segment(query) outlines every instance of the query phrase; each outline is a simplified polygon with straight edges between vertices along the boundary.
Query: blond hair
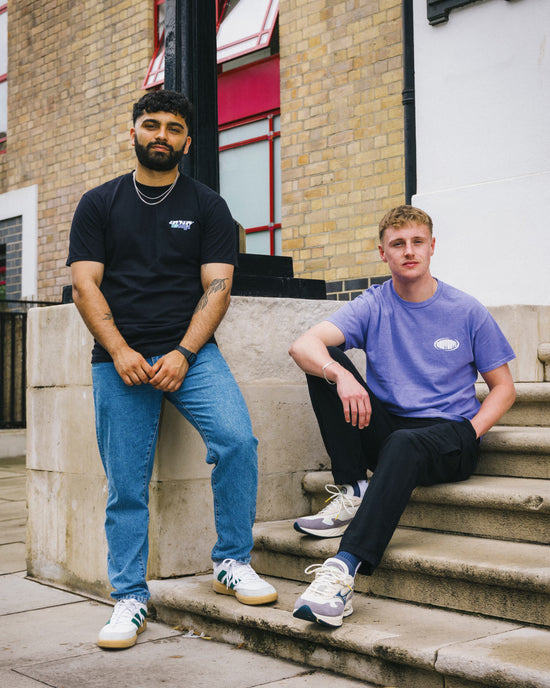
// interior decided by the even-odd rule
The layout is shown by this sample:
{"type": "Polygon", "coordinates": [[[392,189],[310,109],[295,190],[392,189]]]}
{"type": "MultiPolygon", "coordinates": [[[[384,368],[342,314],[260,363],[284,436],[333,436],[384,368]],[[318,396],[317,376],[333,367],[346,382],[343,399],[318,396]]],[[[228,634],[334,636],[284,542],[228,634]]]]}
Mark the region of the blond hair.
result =
{"type": "Polygon", "coordinates": [[[421,210],[413,206],[407,205],[401,205],[387,212],[379,223],[379,239],[382,244],[384,231],[389,227],[400,228],[408,224],[427,225],[431,236],[433,233],[433,225],[432,220],[428,214],[421,210]]]}

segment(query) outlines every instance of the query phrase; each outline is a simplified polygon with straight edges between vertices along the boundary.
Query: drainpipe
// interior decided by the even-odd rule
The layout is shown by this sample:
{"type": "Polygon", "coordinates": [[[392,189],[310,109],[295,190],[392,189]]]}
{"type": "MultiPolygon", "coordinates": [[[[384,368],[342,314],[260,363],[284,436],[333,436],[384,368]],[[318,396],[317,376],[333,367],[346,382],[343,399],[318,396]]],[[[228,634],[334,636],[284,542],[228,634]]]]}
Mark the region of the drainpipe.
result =
{"type": "Polygon", "coordinates": [[[417,191],[416,144],[415,99],[414,41],[413,8],[413,0],[402,0],[403,53],[404,71],[404,85],[402,95],[402,101],[404,109],[404,137],[405,159],[405,191],[406,203],[410,205],[412,197],[417,191]]]}

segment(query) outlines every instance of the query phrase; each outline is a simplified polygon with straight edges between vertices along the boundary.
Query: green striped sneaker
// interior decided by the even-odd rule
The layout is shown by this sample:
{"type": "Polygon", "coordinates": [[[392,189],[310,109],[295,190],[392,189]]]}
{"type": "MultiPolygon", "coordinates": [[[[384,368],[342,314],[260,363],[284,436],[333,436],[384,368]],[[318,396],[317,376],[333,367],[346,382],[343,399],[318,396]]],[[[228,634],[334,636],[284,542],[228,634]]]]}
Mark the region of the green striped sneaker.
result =
{"type": "Polygon", "coordinates": [[[248,563],[239,562],[233,559],[227,559],[214,564],[213,590],[218,593],[235,596],[242,604],[255,605],[266,604],[277,600],[277,592],[273,586],[261,578],[248,563]]]}
{"type": "Polygon", "coordinates": [[[104,627],[100,630],[97,643],[100,648],[122,649],[134,646],[137,640],[137,635],[143,632],[146,628],[147,605],[144,603],[134,598],[127,598],[118,601],[115,606],[111,618],[104,627]]]}

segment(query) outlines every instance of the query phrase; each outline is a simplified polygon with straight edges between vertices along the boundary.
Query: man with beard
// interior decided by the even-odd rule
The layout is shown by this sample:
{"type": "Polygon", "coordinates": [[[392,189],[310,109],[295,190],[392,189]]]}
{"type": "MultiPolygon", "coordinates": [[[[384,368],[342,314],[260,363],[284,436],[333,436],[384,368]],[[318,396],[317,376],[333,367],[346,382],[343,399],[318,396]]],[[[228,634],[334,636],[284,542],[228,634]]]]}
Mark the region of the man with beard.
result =
{"type": "Polygon", "coordinates": [[[116,604],[110,621],[99,631],[98,646],[110,648],[131,647],[145,628],[149,590],[145,579],[148,553],[148,487],[152,472],[162,399],[166,398],[199,430],[207,448],[207,462],[213,465],[212,480],[217,541],[212,551],[214,591],[232,595],[245,604],[265,604],[278,598],[275,589],[257,575],[250,565],[257,484],[257,446],[245,401],[215,342],[213,334],[228,309],[236,254],[235,225],[224,199],[207,187],[179,172],[178,163],[189,150],[191,105],[183,94],[167,91],[149,92],[134,105],[130,137],[137,156],[136,169],[85,193],[73,217],[67,265],[71,267],[74,302],[95,340],[92,355],[92,373],[98,446],[109,486],[105,525],[108,547],[108,574],[116,604]]]}

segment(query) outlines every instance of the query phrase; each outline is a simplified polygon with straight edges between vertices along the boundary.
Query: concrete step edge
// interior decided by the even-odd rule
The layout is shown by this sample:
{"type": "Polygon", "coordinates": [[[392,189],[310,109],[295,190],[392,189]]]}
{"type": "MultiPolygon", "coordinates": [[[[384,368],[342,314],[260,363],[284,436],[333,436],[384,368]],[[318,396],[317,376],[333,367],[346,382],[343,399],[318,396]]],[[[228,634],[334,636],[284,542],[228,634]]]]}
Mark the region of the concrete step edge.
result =
{"type": "MultiPolygon", "coordinates": [[[[515,404],[530,403],[536,403],[540,402],[550,404],[550,382],[515,382],[516,396],[516,400],[515,404]]],[[[488,395],[488,386],[483,382],[477,382],[475,385],[477,398],[481,401],[488,395]]]]}
{"type": "MultiPolygon", "coordinates": [[[[263,607],[246,607],[232,597],[215,594],[211,588],[211,575],[150,581],[151,601],[161,620],[173,623],[176,612],[204,618],[207,630],[217,623],[234,625],[237,630],[247,627],[263,635],[258,641],[258,649],[283,656],[278,649],[277,637],[282,644],[285,638],[294,644],[307,644],[308,648],[319,646],[348,656],[354,654],[375,660],[374,670],[380,673],[379,663],[386,664],[387,670],[384,685],[391,679],[392,664],[411,667],[440,677],[449,676],[475,682],[481,686],[510,686],[528,685],[532,688],[548,688],[547,678],[550,667],[550,631],[529,626],[390,600],[377,599],[356,593],[354,600],[355,613],[338,629],[328,629],[296,619],[291,614],[295,599],[305,588],[303,583],[267,578],[279,591],[279,602],[263,607]],[[525,652],[516,658],[518,643],[527,639],[531,648],[536,647],[539,652],[525,652]],[[506,671],[506,683],[494,683],[495,671],[504,667],[506,671]],[[266,643],[265,635],[275,636],[275,642],[266,643]]],[[[356,661],[347,665],[339,662],[335,670],[365,680],[373,680],[369,676],[353,674],[356,661]]],[[[309,650],[304,658],[310,665],[319,666],[324,654],[309,650]]]]}
{"type": "MultiPolygon", "coordinates": [[[[417,503],[446,504],[457,506],[468,506],[489,509],[520,511],[531,513],[550,514],[550,481],[536,478],[518,478],[495,476],[474,475],[468,480],[455,483],[449,483],[417,488],[412,493],[411,500],[417,503]]],[[[332,482],[332,474],[327,471],[306,473],[303,480],[303,487],[305,491],[318,496],[329,496],[324,487],[332,482]]]]}
{"type": "Polygon", "coordinates": [[[494,426],[483,438],[481,444],[481,452],[501,451],[508,453],[516,453],[520,454],[525,453],[545,454],[550,453],[550,427],[506,426],[494,426]]]}
{"type": "MultiPolygon", "coordinates": [[[[473,536],[452,534],[398,527],[384,555],[379,568],[384,569],[407,571],[422,575],[460,580],[512,590],[517,589],[550,596],[550,568],[548,564],[548,546],[522,542],[511,542],[473,536]]],[[[299,534],[292,528],[293,520],[257,523],[254,528],[255,547],[305,558],[313,563],[322,561],[336,552],[339,538],[322,539],[299,534]]]]}

